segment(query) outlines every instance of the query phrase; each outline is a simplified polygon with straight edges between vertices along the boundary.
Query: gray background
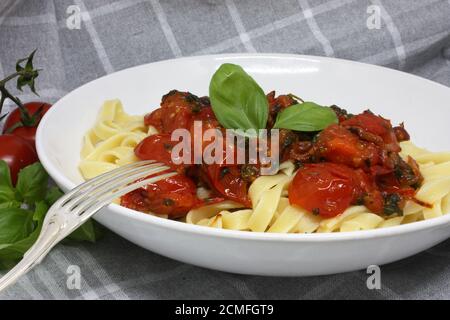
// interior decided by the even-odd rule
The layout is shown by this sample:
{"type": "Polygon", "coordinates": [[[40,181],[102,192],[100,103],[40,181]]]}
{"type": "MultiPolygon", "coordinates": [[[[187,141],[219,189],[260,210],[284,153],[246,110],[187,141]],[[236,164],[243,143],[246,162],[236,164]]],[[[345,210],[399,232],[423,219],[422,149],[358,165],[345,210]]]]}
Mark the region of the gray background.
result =
{"type": "MultiPolygon", "coordinates": [[[[35,64],[44,70],[38,80],[38,89],[42,99],[53,102],[78,86],[103,75],[128,67],[159,60],[192,55],[239,52],[282,52],[336,57],[378,64],[416,74],[450,86],[450,1],[437,0],[331,0],[121,0],[28,0],[16,1],[2,0],[0,4],[0,76],[10,73],[17,59],[25,56],[35,48],[39,48],[35,64]],[[69,30],[66,25],[67,7],[74,4],[81,8],[83,19],[80,30],[69,30]],[[368,30],[366,23],[368,17],[367,8],[376,4],[381,10],[381,29],[368,30]]],[[[207,298],[254,299],[312,299],[316,298],[343,299],[450,299],[450,241],[408,259],[382,267],[382,290],[368,290],[366,286],[367,275],[364,271],[328,276],[304,278],[275,278],[226,274],[179,263],[144,250],[109,232],[96,244],[82,244],[75,246],[59,245],[40,266],[31,272],[16,285],[0,295],[0,299],[130,299],[207,298]],[[68,265],[79,265],[82,275],[81,290],[68,290],[66,286],[68,265]]],[[[25,100],[37,99],[32,95],[25,93],[19,97],[25,100]]]]}

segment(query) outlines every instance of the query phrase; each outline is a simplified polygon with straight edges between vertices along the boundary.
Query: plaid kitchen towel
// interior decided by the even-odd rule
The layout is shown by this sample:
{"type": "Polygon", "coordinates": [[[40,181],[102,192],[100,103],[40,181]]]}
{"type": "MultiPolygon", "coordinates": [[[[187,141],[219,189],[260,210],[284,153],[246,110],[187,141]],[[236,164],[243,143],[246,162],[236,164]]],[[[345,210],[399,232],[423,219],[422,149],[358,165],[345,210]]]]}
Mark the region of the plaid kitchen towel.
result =
{"type": "MultiPolygon", "coordinates": [[[[40,48],[34,64],[44,69],[38,80],[40,99],[53,102],[78,86],[106,74],[128,67],[159,60],[192,55],[241,52],[281,52],[336,57],[382,65],[412,73],[450,86],[450,1],[446,0],[55,0],[1,0],[0,5],[0,78],[11,72],[17,59],[25,56],[35,48],[40,48]],[[81,15],[79,21],[73,17],[78,11],[81,15]]],[[[416,256],[382,267],[381,290],[368,290],[366,285],[367,275],[365,271],[328,276],[301,278],[282,278],[234,275],[186,265],[144,250],[109,232],[97,244],[58,245],[43,262],[14,286],[0,295],[0,299],[192,299],[228,298],[233,299],[313,299],[317,298],[346,299],[450,299],[450,240],[416,256]],[[66,284],[74,265],[81,271],[81,288],[72,290],[66,284]]],[[[36,98],[25,92],[21,97],[24,101],[36,98]]]]}

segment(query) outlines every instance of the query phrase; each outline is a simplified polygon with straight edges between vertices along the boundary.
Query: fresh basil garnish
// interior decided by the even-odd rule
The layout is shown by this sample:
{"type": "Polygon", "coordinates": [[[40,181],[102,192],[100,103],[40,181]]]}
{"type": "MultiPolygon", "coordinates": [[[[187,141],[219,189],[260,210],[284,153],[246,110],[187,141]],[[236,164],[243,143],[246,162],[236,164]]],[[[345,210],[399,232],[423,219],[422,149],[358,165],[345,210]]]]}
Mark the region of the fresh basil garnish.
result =
{"type": "Polygon", "coordinates": [[[278,114],[274,127],[275,128],[280,128],[306,132],[319,131],[334,123],[339,123],[335,113],[331,108],[322,106],[312,102],[304,102],[304,103],[293,105],[285,109],[278,114]]]}
{"type": "Polygon", "coordinates": [[[29,212],[32,216],[32,220],[36,228],[24,238],[15,242],[0,243],[0,268],[9,268],[15,264],[18,260],[22,258],[23,254],[32,246],[37,239],[41,230],[43,221],[46,213],[48,209],[48,205],[43,201],[39,201],[35,207],[34,212],[29,212]]]}
{"type": "Polygon", "coordinates": [[[257,130],[266,128],[268,116],[268,102],[264,92],[251,76],[246,73],[243,68],[234,64],[226,63],[221,65],[212,77],[209,88],[210,101],[215,115],[222,126],[229,129],[240,129],[244,130],[253,129],[257,130]]]}
{"type": "MultiPolygon", "coordinates": [[[[20,171],[16,188],[12,185],[9,168],[5,161],[0,160],[0,269],[11,268],[35,242],[40,232],[44,218],[49,208],[63,193],[56,187],[48,188],[48,175],[40,163],[36,163],[26,167],[20,171]]],[[[70,240],[95,242],[99,236],[101,231],[97,225],[93,220],[89,220],[67,237],[70,240]]]]}
{"type": "Polygon", "coordinates": [[[0,160],[0,204],[7,202],[10,202],[16,200],[15,190],[14,189],[12,185],[10,173],[9,168],[6,162],[2,160],[0,160]]]}
{"type": "Polygon", "coordinates": [[[21,208],[4,208],[0,210],[0,243],[13,243],[23,239],[27,237],[31,233],[34,228],[33,219],[33,213],[21,208]]]}
{"type": "Polygon", "coordinates": [[[16,188],[19,193],[24,201],[28,204],[33,204],[36,202],[44,199],[47,191],[48,177],[47,173],[41,164],[38,162],[24,168],[19,172],[18,177],[16,188]]]}

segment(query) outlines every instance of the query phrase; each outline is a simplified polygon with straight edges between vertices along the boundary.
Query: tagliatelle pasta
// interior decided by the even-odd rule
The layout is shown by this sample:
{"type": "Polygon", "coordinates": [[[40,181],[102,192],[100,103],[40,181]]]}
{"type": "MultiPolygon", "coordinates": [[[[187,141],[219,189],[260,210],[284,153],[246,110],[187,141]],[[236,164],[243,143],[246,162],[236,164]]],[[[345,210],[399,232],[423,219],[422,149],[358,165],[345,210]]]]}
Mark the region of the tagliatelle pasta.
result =
{"type": "MultiPolygon", "coordinates": [[[[248,190],[248,195],[252,206],[247,207],[240,203],[228,200],[195,207],[179,220],[191,224],[224,229],[254,232],[287,233],[308,233],[345,232],[390,227],[438,217],[450,212],[450,152],[431,152],[416,146],[409,141],[400,142],[401,150],[400,155],[406,161],[410,156],[416,161],[423,177],[422,183],[415,195],[416,201],[408,200],[404,206],[402,215],[382,215],[373,213],[364,205],[350,206],[342,213],[332,218],[325,218],[290,203],[288,189],[298,169],[292,161],[285,161],[281,163],[278,173],[270,176],[259,176],[251,184],[248,190]]],[[[105,172],[126,164],[138,161],[134,149],[145,138],[159,132],[155,127],[144,125],[144,116],[131,116],[125,113],[119,100],[105,101],[94,127],[84,137],[79,168],[84,178],[89,179],[105,172]]],[[[207,198],[209,192],[200,187],[197,193],[205,195],[199,198],[207,198]]],[[[164,217],[168,215],[158,215],[164,217]]]]}
{"type": "MultiPolygon", "coordinates": [[[[280,187],[285,189],[293,175],[293,171],[288,171],[272,177],[264,176],[255,180],[249,189],[253,192],[252,204],[255,210],[246,209],[233,212],[237,216],[241,216],[238,230],[276,232],[282,233],[343,232],[384,228],[428,219],[450,213],[450,153],[435,153],[419,148],[409,141],[401,143],[403,157],[411,156],[417,160],[424,178],[423,184],[417,193],[417,198],[427,204],[432,204],[432,208],[424,207],[412,201],[408,201],[405,206],[403,216],[385,217],[372,213],[363,206],[354,206],[349,208],[337,217],[325,219],[304,210],[296,206],[290,206],[288,198],[280,196],[278,200],[270,198],[271,201],[277,201],[278,206],[274,211],[272,206],[268,206],[264,212],[270,211],[272,219],[264,229],[258,228],[254,229],[255,223],[259,218],[258,214],[254,214],[261,198],[266,198],[264,192],[280,187]]],[[[223,224],[218,222],[231,213],[227,211],[218,211],[211,210],[209,216],[196,224],[219,228],[227,228],[223,224]]],[[[279,171],[291,166],[291,163],[282,163],[279,171]]],[[[188,214],[195,214],[195,209],[188,214]]],[[[204,216],[208,216],[204,211],[204,216]]]]}
{"type": "Polygon", "coordinates": [[[94,127],[85,135],[81,152],[81,161],[79,167],[84,178],[89,179],[123,165],[138,161],[134,153],[134,149],[138,143],[147,136],[153,134],[157,133],[156,128],[144,126],[144,116],[131,116],[125,113],[120,100],[109,100],[104,103],[94,127]]]}

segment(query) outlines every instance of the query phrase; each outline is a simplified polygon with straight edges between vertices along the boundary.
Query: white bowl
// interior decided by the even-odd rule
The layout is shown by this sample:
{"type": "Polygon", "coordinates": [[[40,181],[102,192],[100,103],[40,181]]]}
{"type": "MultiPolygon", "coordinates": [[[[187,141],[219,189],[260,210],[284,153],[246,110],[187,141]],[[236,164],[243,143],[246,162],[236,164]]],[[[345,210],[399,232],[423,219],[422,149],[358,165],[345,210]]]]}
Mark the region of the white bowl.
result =
{"type": "MultiPolygon", "coordinates": [[[[450,150],[450,130],[448,124],[450,117],[450,89],[436,83],[404,73],[385,68],[342,60],[318,57],[272,54],[240,54],[194,57],[157,62],[128,69],[102,77],[75,90],[58,101],[42,120],[37,135],[37,148],[40,160],[51,176],[61,188],[67,191],[83,181],[77,168],[80,156],[82,137],[93,124],[104,99],[120,98],[127,112],[138,114],[146,113],[158,107],[162,95],[172,89],[187,90],[199,95],[207,95],[210,78],[217,67],[223,63],[228,62],[240,64],[257,80],[266,92],[274,89],[281,93],[294,93],[307,100],[312,100],[325,105],[336,104],[354,112],[360,112],[369,107],[375,112],[392,119],[395,124],[404,120],[415,144],[436,150],[450,150]]],[[[237,273],[279,276],[300,276],[330,274],[361,269],[373,264],[381,265],[410,256],[437,244],[450,236],[450,215],[424,221],[389,228],[345,233],[315,234],[270,234],[213,229],[155,217],[112,204],[97,214],[94,218],[108,228],[132,242],[147,249],[171,258],[203,267],[237,273]]]]}

